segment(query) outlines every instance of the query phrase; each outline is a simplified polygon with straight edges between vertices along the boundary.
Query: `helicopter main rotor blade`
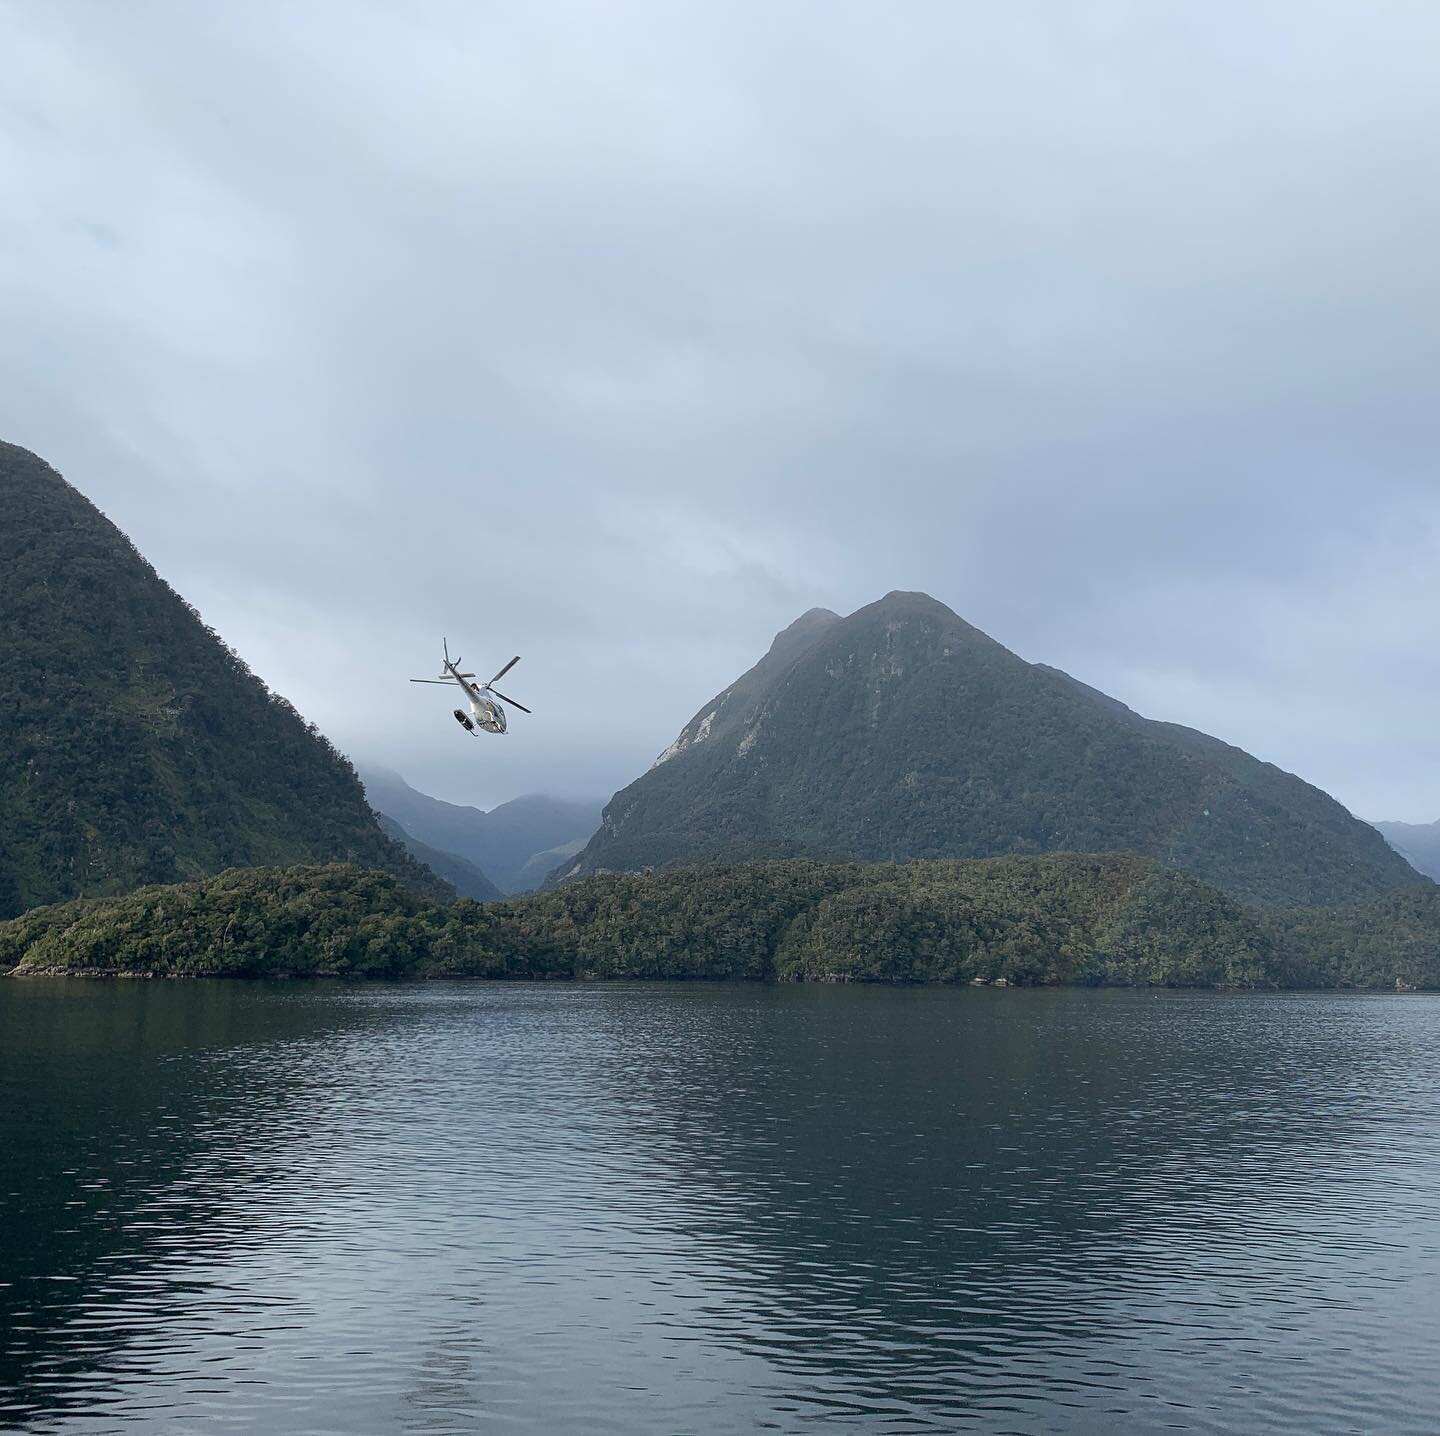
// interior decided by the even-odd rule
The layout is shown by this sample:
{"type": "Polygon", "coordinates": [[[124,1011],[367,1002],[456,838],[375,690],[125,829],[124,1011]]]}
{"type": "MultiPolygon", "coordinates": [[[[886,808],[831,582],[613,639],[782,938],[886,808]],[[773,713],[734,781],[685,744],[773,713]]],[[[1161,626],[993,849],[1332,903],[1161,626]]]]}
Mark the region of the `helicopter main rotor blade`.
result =
{"type": "Polygon", "coordinates": [[[498,672],[494,676],[490,681],[491,686],[495,682],[499,681],[514,665],[520,661],[520,656],[516,655],[498,672]]]}
{"type": "Polygon", "coordinates": [[[451,679],[434,679],[412,678],[409,680],[413,683],[419,683],[438,684],[447,686],[451,683],[451,679]]]}
{"type": "Polygon", "coordinates": [[[517,701],[497,691],[492,689],[496,696],[506,703],[523,712],[530,714],[532,711],[517,701]]]}

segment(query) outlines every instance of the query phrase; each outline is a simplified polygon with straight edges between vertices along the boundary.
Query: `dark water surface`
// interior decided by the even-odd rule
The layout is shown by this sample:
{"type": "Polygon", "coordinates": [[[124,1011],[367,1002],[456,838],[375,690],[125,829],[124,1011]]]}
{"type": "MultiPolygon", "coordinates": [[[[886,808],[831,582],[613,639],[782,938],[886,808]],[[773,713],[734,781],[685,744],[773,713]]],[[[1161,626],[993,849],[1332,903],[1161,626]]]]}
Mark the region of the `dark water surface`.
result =
{"type": "Polygon", "coordinates": [[[553,1431],[1436,1432],[1440,1418],[1440,1001],[1421,998],[728,987],[336,986],[14,980],[0,985],[0,1428],[30,1431],[553,1431]]]}

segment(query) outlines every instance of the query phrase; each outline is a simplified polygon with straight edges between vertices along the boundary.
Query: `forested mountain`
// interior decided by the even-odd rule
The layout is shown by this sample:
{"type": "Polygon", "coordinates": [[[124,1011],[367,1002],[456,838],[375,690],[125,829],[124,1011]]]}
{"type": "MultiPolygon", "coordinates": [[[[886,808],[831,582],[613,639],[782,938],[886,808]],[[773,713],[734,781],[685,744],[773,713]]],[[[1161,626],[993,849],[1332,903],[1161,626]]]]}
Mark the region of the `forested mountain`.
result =
{"type": "Polygon", "coordinates": [[[501,890],[477,867],[458,855],[434,848],[417,840],[392,818],[382,813],[377,815],[380,828],[390,838],[404,847],[412,857],[452,886],[458,896],[481,902],[494,900],[503,896],[501,890]]]}
{"type": "Polygon", "coordinates": [[[0,926],[0,971],[126,973],[167,975],[664,979],[781,979],[811,981],[1068,983],[1240,988],[1440,988],[1440,887],[1426,883],[1360,904],[1293,910],[1247,907],[1198,880],[1141,857],[1065,854],[966,861],[868,865],[786,862],[690,868],[645,875],[605,875],[504,902],[429,905],[386,875],[340,866],[237,871],[204,881],[37,909],[0,926]]]}
{"type": "Polygon", "coordinates": [[[518,893],[534,891],[545,885],[548,878],[558,867],[575,858],[586,845],[587,838],[581,838],[572,842],[555,847],[533,855],[519,875],[514,891],[518,893]]]}
{"type": "Polygon", "coordinates": [[[537,872],[531,860],[558,847],[578,848],[598,829],[603,803],[601,799],[568,800],[535,793],[517,798],[486,812],[487,836],[492,863],[498,867],[503,879],[497,878],[508,893],[524,892],[541,885],[552,864],[537,872]]]}
{"type": "Polygon", "coordinates": [[[1403,855],[1415,869],[1440,883],[1440,821],[1430,824],[1413,824],[1397,822],[1378,822],[1373,825],[1399,853],[1403,855]]]}
{"type": "Polygon", "coordinates": [[[843,619],[816,609],[782,633],[760,664],[700,709],[650,771],[612,798],[596,836],[556,878],[700,861],[795,857],[871,861],[1049,852],[1138,852],[1248,899],[1282,905],[1358,901],[1418,881],[1418,876],[1377,834],[1320,790],[1204,733],[1147,719],[1055,669],[1027,663],[926,595],[895,592],[843,619]]]}
{"type": "Polygon", "coordinates": [[[543,795],[522,796],[488,811],[439,799],[412,788],[398,773],[383,767],[362,765],[359,771],[371,806],[393,819],[419,842],[456,856],[481,869],[504,893],[537,888],[562,854],[539,870],[530,864],[537,855],[563,846],[573,853],[599,827],[600,800],[562,800],[543,795]]]}
{"type": "Polygon", "coordinates": [[[379,830],[352,768],[283,698],[271,693],[155,572],[114,525],[42,460],[22,448],[0,442],[0,915],[83,893],[116,893],[144,884],[212,874],[239,865],[341,860],[388,870],[439,896],[450,891],[379,830]]]}

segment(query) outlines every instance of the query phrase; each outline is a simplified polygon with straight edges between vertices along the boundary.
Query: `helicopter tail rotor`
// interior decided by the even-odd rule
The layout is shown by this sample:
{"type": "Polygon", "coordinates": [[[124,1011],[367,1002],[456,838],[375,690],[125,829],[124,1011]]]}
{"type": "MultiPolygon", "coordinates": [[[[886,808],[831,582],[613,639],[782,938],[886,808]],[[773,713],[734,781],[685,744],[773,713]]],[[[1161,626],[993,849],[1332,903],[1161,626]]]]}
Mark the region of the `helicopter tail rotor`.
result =
{"type": "MultiPolygon", "coordinates": [[[[448,639],[442,638],[442,644],[444,655],[444,663],[441,678],[449,678],[451,670],[458,670],[464,659],[457,655],[453,660],[448,652],[448,639]]],[[[459,673],[458,676],[462,678],[474,678],[474,673],[459,673]]]]}

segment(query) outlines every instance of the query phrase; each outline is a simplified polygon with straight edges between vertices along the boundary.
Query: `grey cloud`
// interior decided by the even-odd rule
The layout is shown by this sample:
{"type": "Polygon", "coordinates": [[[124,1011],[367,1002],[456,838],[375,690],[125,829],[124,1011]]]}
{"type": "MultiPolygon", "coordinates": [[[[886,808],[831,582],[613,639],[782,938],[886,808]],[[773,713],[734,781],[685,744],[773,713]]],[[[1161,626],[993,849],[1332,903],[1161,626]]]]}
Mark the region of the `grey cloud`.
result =
{"type": "Polygon", "coordinates": [[[748,4],[105,5],[0,7],[13,81],[0,100],[0,433],[45,453],[107,510],[260,672],[346,747],[453,797],[490,803],[533,788],[606,792],[628,780],[796,614],[815,603],[848,610],[893,587],[925,588],[1028,657],[1059,664],[1155,715],[1204,726],[1328,787],[1360,813],[1420,820],[1440,817],[1436,627],[1440,575],[1440,304],[1435,10],[1406,3],[748,4]],[[429,671],[442,632],[479,662],[526,653],[514,687],[537,714],[502,744],[464,746],[408,674],[429,671]]]}

